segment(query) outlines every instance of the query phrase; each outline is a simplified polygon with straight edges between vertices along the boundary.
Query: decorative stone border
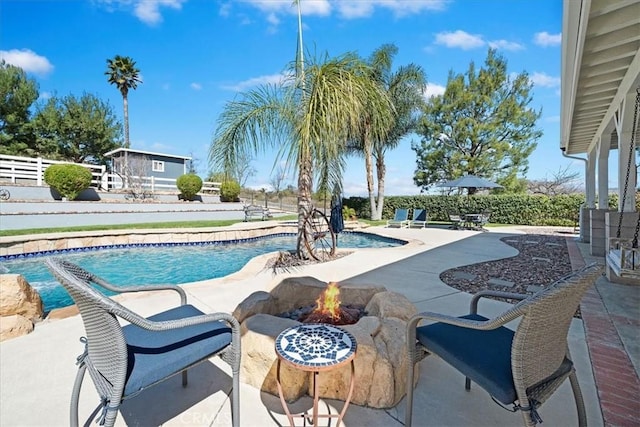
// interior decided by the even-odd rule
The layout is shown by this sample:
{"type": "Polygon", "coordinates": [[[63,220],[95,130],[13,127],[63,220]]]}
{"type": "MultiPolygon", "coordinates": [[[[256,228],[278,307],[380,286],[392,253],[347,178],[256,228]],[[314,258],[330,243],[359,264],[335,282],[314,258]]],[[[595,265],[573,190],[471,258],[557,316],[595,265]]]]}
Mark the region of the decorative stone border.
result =
{"type": "Polygon", "coordinates": [[[9,237],[0,238],[0,259],[19,259],[29,257],[54,254],[60,251],[89,250],[102,249],[106,247],[119,247],[144,246],[157,244],[170,245],[195,245],[216,242],[224,242],[235,243],[273,235],[296,233],[298,229],[294,226],[276,224],[272,226],[237,228],[237,227],[159,230],[106,230],[94,232],[78,232],[9,237]]]}

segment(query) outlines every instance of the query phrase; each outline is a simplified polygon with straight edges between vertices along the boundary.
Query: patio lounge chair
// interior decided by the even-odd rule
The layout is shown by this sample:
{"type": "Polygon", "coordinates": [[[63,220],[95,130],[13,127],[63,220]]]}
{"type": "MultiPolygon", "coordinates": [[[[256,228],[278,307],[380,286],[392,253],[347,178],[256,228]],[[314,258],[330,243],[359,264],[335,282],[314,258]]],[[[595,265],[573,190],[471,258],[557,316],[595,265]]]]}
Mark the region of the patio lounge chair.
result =
{"type": "Polygon", "coordinates": [[[431,353],[439,356],[466,377],[465,388],[469,391],[471,380],[488,392],[496,401],[522,411],[524,426],[533,426],[541,420],[537,410],[565,379],[569,377],[577,409],[579,425],[586,426],[586,415],[582,396],[569,351],[567,336],[571,320],[584,294],[602,272],[603,267],[593,264],[564,277],[535,294],[530,296],[504,292],[482,291],[473,296],[469,315],[458,317],[426,312],[415,315],[407,324],[407,337],[409,360],[407,383],[407,406],[405,426],[411,427],[415,364],[431,353]],[[488,319],[477,314],[478,303],[481,298],[489,296],[521,300],[511,308],[493,319],[488,319]],[[503,326],[516,319],[521,319],[515,331],[503,326]],[[428,325],[417,326],[423,320],[436,321],[428,325]]]}
{"type": "Polygon", "coordinates": [[[421,228],[425,228],[427,224],[428,219],[428,215],[426,210],[422,209],[413,209],[412,219],[409,222],[409,227],[412,228],[417,227],[421,228]]]}
{"type": "Polygon", "coordinates": [[[46,263],[51,272],[69,293],[78,307],[84,323],[86,334],[80,341],[86,344],[84,352],[78,359],[78,370],[72,392],[70,415],[70,426],[78,426],[78,402],[85,371],[88,370],[101,399],[102,411],[100,425],[114,426],[121,402],[178,373],[182,373],[182,385],[187,386],[187,369],[218,354],[232,367],[232,422],[235,427],[239,425],[240,330],[237,320],[231,315],[224,313],[205,314],[193,306],[186,304],[186,294],[180,287],[171,285],[155,286],[116,287],[72,263],[57,258],[48,258],[46,263]],[[147,318],[142,317],[102,294],[97,286],[116,292],[133,292],[163,289],[175,290],[179,295],[182,305],[147,318]],[[121,327],[118,317],[130,323],[121,327]]]}
{"type": "Polygon", "coordinates": [[[408,216],[408,209],[396,209],[395,212],[394,219],[387,221],[387,227],[397,227],[401,228],[408,227],[409,223],[408,216]]]}

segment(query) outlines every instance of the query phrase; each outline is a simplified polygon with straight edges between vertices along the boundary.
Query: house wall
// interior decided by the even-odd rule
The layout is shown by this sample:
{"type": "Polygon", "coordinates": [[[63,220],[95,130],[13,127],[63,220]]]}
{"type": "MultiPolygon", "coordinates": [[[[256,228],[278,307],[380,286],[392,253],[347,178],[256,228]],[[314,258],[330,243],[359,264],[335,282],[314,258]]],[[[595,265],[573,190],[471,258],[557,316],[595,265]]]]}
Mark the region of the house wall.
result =
{"type": "Polygon", "coordinates": [[[186,172],[185,164],[185,160],[176,158],[161,156],[149,156],[152,162],[155,161],[160,161],[164,162],[164,172],[152,171],[152,165],[149,166],[148,176],[153,176],[159,178],[163,178],[176,179],[182,175],[186,172]]]}

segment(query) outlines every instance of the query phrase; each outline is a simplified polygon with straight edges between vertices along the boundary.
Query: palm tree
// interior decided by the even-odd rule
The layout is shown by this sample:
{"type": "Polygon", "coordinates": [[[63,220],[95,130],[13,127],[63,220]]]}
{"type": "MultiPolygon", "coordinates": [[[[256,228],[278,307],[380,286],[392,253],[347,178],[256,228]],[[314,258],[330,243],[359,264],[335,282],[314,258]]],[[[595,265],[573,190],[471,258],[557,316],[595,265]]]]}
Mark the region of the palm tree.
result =
{"type": "Polygon", "coordinates": [[[361,117],[366,109],[376,105],[375,121],[381,125],[370,130],[378,138],[382,138],[381,132],[389,128],[392,118],[392,106],[387,96],[370,77],[372,71],[356,54],[346,54],[336,58],[325,57],[318,61],[296,61],[289,75],[294,76],[276,85],[266,85],[239,95],[237,99],[227,103],[219,119],[209,153],[210,163],[231,171],[237,159],[248,154],[256,154],[270,146],[279,149],[278,161],[284,157],[289,165],[296,165],[298,172],[298,233],[297,252],[299,257],[305,257],[303,242],[304,233],[311,232],[305,229],[305,220],[312,207],[311,197],[314,179],[314,170],[318,170],[329,189],[340,179],[340,166],[345,154],[346,141],[361,133],[361,117]],[[304,73],[294,71],[303,69],[304,73]]]}
{"type": "Polygon", "coordinates": [[[123,96],[124,118],[125,148],[130,148],[128,110],[128,93],[129,89],[136,89],[138,84],[143,82],[140,78],[140,70],[135,67],[135,62],[129,57],[125,57],[117,55],[112,59],[107,60],[108,69],[105,73],[108,77],[108,82],[115,85],[123,96]]]}
{"type": "Polygon", "coordinates": [[[393,105],[395,113],[393,122],[387,132],[380,139],[370,132],[371,126],[375,125],[372,120],[375,110],[373,105],[363,117],[362,133],[350,143],[350,151],[358,153],[364,157],[372,220],[381,220],[384,200],[384,189],[386,170],[384,156],[387,150],[395,148],[399,143],[400,139],[415,129],[417,118],[416,113],[424,102],[423,94],[426,86],[426,74],[420,66],[413,64],[401,67],[395,72],[391,70],[393,59],[399,50],[394,44],[385,44],[374,51],[368,61],[371,68],[371,77],[382,89],[386,93],[393,105]],[[374,192],[373,163],[375,159],[378,186],[377,199],[374,192]]]}

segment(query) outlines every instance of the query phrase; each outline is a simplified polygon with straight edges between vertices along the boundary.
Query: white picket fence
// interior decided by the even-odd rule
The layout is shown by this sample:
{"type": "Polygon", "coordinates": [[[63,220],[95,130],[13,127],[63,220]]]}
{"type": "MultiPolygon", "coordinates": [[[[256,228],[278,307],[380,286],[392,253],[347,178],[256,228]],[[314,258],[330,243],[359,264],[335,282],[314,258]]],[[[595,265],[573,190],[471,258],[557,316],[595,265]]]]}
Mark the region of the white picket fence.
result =
{"type": "MultiPolygon", "coordinates": [[[[40,158],[34,158],[5,155],[0,154],[0,181],[9,182],[15,184],[34,184],[38,186],[45,185],[43,177],[47,167],[53,164],[64,164],[69,162],[52,160],[40,158]]],[[[128,186],[119,175],[108,173],[106,166],[80,163],[80,165],[88,169],[92,175],[92,186],[100,190],[117,190],[126,189],[128,186]]],[[[142,187],[152,192],[159,191],[178,191],[176,185],[176,179],[149,177],[136,177],[129,177],[141,183],[142,187]]],[[[201,193],[219,193],[221,183],[204,181],[201,193]]]]}

